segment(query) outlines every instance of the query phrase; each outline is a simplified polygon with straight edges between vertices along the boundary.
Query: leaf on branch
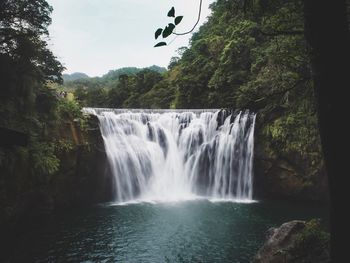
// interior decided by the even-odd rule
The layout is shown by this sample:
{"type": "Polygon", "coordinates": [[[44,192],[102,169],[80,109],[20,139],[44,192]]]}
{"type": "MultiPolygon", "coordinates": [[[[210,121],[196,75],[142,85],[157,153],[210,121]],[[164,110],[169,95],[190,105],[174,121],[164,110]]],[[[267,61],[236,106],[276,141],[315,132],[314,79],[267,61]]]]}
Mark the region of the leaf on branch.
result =
{"type": "Polygon", "coordinates": [[[169,17],[175,17],[175,9],[173,6],[169,11],[167,15],[169,17]]]}
{"type": "Polygon", "coordinates": [[[155,39],[157,39],[161,34],[163,30],[162,28],[158,28],[155,33],[155,39]]]}
{"type": "Polygon", "coordinates": [[[175,19],[175,25],[177,25],[182,21],[183,17],[184,16],[177,16],[175,19]]]}
{"type": "Polygon", "coordinates": [[[167,45],[166,42],[161,42],[157,43],[154,47],[166,46],[167,45]]]}
{"type": "Polygon", "coordinates": [[[175,25],[171,23],[169,23],[168,26],[166,26],[162,34],[163,38],[165,38],[172,34],[173,31],[175,27],[175,25]]]}

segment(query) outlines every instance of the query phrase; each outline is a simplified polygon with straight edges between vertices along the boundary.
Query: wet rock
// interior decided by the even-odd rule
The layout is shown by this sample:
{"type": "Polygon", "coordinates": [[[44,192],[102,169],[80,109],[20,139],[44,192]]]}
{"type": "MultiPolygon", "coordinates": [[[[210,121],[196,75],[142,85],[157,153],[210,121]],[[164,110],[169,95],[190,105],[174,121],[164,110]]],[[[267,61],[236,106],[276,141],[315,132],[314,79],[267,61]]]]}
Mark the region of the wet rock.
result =
{"type": "Polygon", "coordinates": [[[157,131],[158,137],[158,142],[162,149],[164,154],[165,159],[166,158],[168,151],[168,143],[165,133],[162,129],[159,128],[157,131]]]}
{"type": "Polygon", "coordinates": [[[256,263],[281,263],[288,262],[288,249],[293,246],[294,237],[298,233],[305,227],[305,221],[294,220],[283,224],[278,228],[270,228],[267,233],[267,240],[258,252],[253,262],[256,263]]]}
{"type": "Polygon", "coordinates": [[[314,219],[307,222],[298,220],[291,221],[283,224],[277,228],[270,228],[267,232],[267,237],[265,243],[258,252],[252,263],[330,263],[330,239],[329,233],[325,232],[321,226],[320,221],[316,219],[314,219]]]}

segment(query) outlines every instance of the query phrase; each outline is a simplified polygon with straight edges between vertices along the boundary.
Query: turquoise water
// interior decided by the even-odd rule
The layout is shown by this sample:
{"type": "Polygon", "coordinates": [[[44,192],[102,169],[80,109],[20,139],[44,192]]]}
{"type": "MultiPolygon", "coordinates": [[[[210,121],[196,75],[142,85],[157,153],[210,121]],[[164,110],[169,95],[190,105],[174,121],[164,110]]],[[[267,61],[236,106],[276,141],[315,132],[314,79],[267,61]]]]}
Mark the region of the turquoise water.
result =
{"type": "Polygon", "coordinates": [[[154,204],[146,203],[123,205],[124,206],[107,204],[56,216],[45,225],[21,237],[16,244],[13,260],[23,262],[249,262],[263,243],[267,229],[293,219],[309,219],[317,217],[322,218],[327,225],[327,209],[313,204],[263,201],[252,203],[211,202],[207,200],[198,200],[175,203],[164,203],[154,204]]]}

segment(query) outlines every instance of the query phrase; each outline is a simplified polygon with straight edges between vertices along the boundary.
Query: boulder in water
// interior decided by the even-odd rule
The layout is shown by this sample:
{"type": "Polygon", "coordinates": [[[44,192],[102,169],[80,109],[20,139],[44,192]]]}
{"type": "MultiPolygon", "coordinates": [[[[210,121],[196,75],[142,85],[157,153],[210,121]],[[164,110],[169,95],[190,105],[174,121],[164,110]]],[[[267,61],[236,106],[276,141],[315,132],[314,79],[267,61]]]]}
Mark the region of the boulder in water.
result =
{"type": "Polygon", "coordinates": [[[267,240],[258,252],[253,261],[255,263],[326,263],[330,262],[329,249],[329,235],[321,229],[320,223],[316,220],[312,220],[308,222],[298,220],[294,220],[283,224],[277,228],[270,228],[267,232],[267,240]]]}

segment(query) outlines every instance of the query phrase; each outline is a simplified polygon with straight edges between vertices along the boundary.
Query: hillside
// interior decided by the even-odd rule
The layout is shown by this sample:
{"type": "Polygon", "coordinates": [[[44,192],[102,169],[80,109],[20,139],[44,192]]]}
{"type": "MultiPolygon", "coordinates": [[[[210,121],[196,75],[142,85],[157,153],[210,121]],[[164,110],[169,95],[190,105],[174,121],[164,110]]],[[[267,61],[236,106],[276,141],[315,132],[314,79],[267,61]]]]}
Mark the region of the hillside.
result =
{"type": "Polygon", "coordinates": [[[130,67],[125,67],[114,70],[110,70],[108,73],[104,74],[101,78],[101,80],[116,80],[122,75],[132,75],[137,73],[145,69],[148,69],[159,73],[163,73],[166,72],[166,68],[154,65],[149,67],[144,68],[130,67]]]}
{"type": "Polygon", "coordinates": [[[145,68],[129,67],[125,67],[113,70],[111,70],[105,74],[101,77],[78,77],[83,75],[88,76],[83,73],[74,73],[69,76],[71,79],[67,81],[64,82],[64,87],[70,90],[80,88],[107,88],[107,89],[111,88],[117,84],[119,80],[120,76],[126,75],[130,76],[135,75],[140,72],[147,70],[161,74],[166,72],[166,68],[157,66],[153,65],[145,68]],[[79,78],[72,79],[75,76],[79,78]],[[73,76],[73,74],[78,74],[73,76]]]}
{"type": "Polygon", "coordinates": [[[71,81],[74,81],[80,79],[85,79],[90,78],[87,74],[79,72],[74,72],[76,73],[68,74],[62,74],[62,76],[64,83],[71,81]]]}

